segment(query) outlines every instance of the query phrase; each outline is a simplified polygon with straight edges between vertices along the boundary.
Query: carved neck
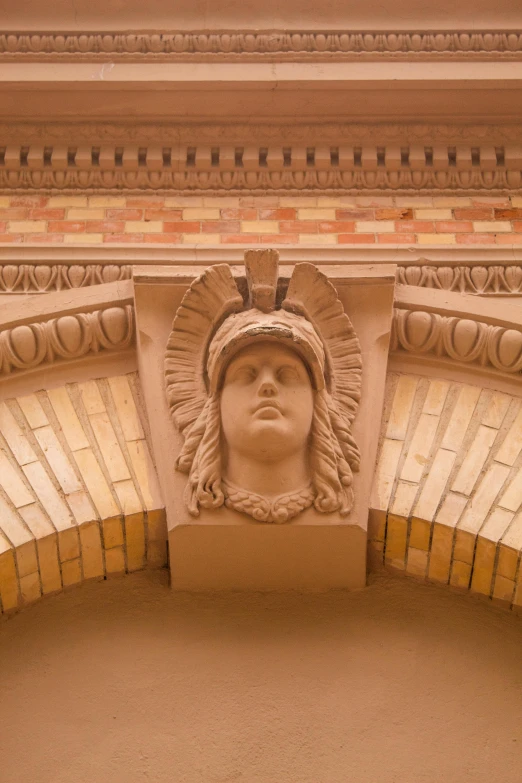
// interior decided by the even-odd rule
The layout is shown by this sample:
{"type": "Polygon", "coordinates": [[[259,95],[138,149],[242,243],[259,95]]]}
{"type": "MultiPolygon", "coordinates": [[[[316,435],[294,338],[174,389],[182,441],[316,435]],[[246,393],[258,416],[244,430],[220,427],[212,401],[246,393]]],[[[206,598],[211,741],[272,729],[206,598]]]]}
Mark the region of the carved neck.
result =
{"type": "Polygon", "coordinates": [[[261,495],[268,499],[274,499],[283,494],[298,491],[309,484],[310,479],[306,453],[304,451],[288,456],[277,462],[265,462],[252,459],[236,452],[228,451],[224,473],[225,480],[236,486],[248,491],[261,495]]]}

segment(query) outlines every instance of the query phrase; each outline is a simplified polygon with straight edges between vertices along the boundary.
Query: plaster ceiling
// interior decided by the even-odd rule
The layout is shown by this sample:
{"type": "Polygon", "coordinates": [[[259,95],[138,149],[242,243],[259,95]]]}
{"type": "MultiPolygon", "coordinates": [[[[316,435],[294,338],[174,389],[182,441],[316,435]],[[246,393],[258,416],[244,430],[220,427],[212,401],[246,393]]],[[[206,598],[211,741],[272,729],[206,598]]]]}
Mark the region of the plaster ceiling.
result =
{"type": "Polygon", "coordinates": [[[205,0],[149,0],[145,3],[140,0],[53,0],[52,4],[39,0],[20,0],[15,3],[1,0],[2,30],[123,30],[182,29],[186,30],[219,29],[306,29],[321,28],[425,30],[466,28],[471,30],[490,29],[522,28],[522,4],[508,0],[498,0],[493,4],[488,0],[463,1],[457,4],[452,0],[440,0],[435,4],[430,0],[396,0],[392,3],[381,0],[366,0],[363,4],[358,0],[294,0],[290,3],[282,3],[278,0],[221,0],[220,4],[205,0]]]}

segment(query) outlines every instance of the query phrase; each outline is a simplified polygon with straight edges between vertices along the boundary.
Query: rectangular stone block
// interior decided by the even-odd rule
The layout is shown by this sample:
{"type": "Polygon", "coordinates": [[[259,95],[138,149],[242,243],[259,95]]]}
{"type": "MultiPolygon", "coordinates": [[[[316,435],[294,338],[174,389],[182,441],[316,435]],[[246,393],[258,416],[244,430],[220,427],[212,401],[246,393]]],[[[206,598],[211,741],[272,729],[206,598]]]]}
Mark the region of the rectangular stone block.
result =
{"type": "Polygon", "coordinates": [[[433,531],[429,562],[428,575],[429,579],[446,584],[449,580],[454,533],[454,529],[441,524],[435,523],[433,527],[433,531]]]}
{"type": "Polygon", "coordinates": [[[390,514],[388,515],[387,534],[385,552],[385,560],[386,564],[403,570],[405,566],[406,549],[407,533],[408,525],[407,521],[399,517],[390,514]]]}
{"type": "Polygon", "coordinates": [[[97,522],[82,525],[79,529],[84,579],[90,579],[102,577],[104,573],[104,566],[100,530],[97,522]]]}
{"type": "Polygon", "coordinates": [[[114,547],[105,551],[105,560],[107,576],[124,574],[126,570],[124,553],[122,547],[114,547]]]}
{"type": "Polygon", "coordinates": [[[39,599],[42,593],[41,588],[39,573],[35,572],[20,579],[20,588],[22,601],[25,603],[31,603],[39,599]]]}
{"type": "Polygon", "coordinates": [[[8,612],[17,608],[19,603],[19,585],[17,576],[13,551],[9,550],[0,554],[0,599],[3,612],[8,612]]]}
{"type": "Polygon", "coordinates": [[[129,572],[135,571],[144,567],[145,563],[145,533],[143,512],[124,517],[127,564],[129,572]]]}
{"type": "Polygon", "coordinates": [[[80,557],[76,559],[65,562],[61,564],[63,587],[66,588],[79,584],[82,580],[82,575],[81,562],[80,557]]]}
{"type": "Polygon", "coordinates": [[[44,594],[49,594],[61,590],[62,586],[61,574],[58,553],[57,535],[49,535],[37,541],[40,575],[44,594]]]}
{"type": "Polygon", "coordinates": [[[474,564],[471,586],[472,591],[489,596],[491,591],[493,576],[496,551],[496,543],[479,538],[476,546],[474,564]]]}

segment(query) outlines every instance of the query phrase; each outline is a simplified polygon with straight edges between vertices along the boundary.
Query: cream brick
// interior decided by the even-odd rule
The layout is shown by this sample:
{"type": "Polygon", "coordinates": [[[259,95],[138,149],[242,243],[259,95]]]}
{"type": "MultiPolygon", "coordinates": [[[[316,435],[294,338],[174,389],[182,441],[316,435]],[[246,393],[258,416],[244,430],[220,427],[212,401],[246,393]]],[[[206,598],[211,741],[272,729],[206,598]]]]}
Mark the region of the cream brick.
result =
{"type": "Polygon", "coordinates": [[[49,423],[46,415],[36,395],[32,394],[26,396],[17,398],[17,401],[24,415],[32,429],[44,426],[49,423]]]}
{"type": "Polygon", "coordinates": [[[425,467],[428,461],[431,448],[439,422],[439,418],[425,414],[421,414],[409,448],[408,453],[401,472],[401,479],[414,482],[419,482],[425,470],[425,467]]]}
{"type": "Polygon", "coordinates": [[[37,458],[25,435],[22,432],[18,424],[14,418],[10,410],[5,403],[0,403],[0,430],[19,465],[24,465],[36,461],[37,458]]]}
{"type": "Polygon", "coordinates": [[[72,451],[87,448],[90,444],[84,432],[67,391],[64,387],[60,387],[47,392],[50,401],[68,444],[72,451]]]}
{"type": "Polygon", "coordinates": [[[61,575],[58,557],[57,539],[56,535],[50,535],[37,541],[37,545],[42,586],[44,595],[61,590],[62,586],[61,575]]]}
{"type": "Polygon", "coordinates": [[[64,492],[68,494],[80,491],[82,487],[53,429],[49,426],[45,426],[34,431],[35,436],[44,454],[46,459],[64,492]]]}
{"type": "MultiPolygon", "coordinates": [[[[254,221],[241,221],[241,231],[245,233],[266,234],[275,234],[279,233],[279,222],[272,220],[256,220],[254,221]]],[[[246,237],[244,241],[248,241],[246,237]]]]}
{"type": "Polygon", "coordinates": [[[182,240],[183,244],[188,244],[197,246],[204,245],[219,245],[221,241],[221,238],[219,234],[182,234],[182,240]]]}
{"type": "Polygon", "coordinates": [[[522,468],[515,475],[507,489],[499,500],[499,505],[508,510],[515,512],[519,509],[522,503],[522,468]]]}
{"type": "Polygon", "coordinates": [[[519,454],[522,448],[522,407],[521,407],[505,439],[499,449],[495,457],[496,461],[512,466],[519,454]]]}
{"type": "Polygon", "coordinates": [[[465,511],[458,524],[459,529],[475,534],[479,531],[495,499],[502,488],[506,480],[509,473],[509,467],[494,463],[484,475],[478,487],[476,492],[469,502],[465,511]]]}
{"type": "Polygon", "coordinates": [[[97,515],[88,496],[84,491],[81,491],[68,495],[66,499],[75,519],[77,525],[83,524],[97,519],[97,515]]]}
{"type": "Polygon", "coordinates": [[[457,451],[460,447],[472,417],[481,392],[480,388],[472,386],[463,386],[460,391],[457,401],[453,410],[441,444],[443,448],[457,451]]]}
{"type": "Polygon", "coordinates": [[[356,196],[355,201],[356,205],[362,207],[390,207],[394,206],[395,202],[393,196],[356,196]]]}
{"type": "Polygon", "coordinates": [[[62,572],[62,579],[64,588],[75,585],[80,583],[82,579],[81,563],[79,557],[78,559],[69,561],[62,564],[61,568],[62,572]]]}
{"type": "Polygon", "coordinates": [[[436,245],[445,244],[456,244],[456,238],[455,234],[426,234],[419,233],[417,236],[417,242],[420,244],[432,244],[436,245]]]}
{"type": "Polygon", "coordinates": [[[105,217],[105,210],[90,207],[86,208],[70,208],[67,212],[67,220],[87,220],[92,219],[103,220],[105,217]]]}
{"type": "Polygon", "coordinates": [[[499,508],[495,508],[480,530],[480,537],[496,543],[499,541],[507,530],[514,518],[514,514],[499,508]]]}
{"type": "Polygon", "coordinates": [[[493,393],[489,402],[485,413],[482,419],[483,424],[497,429],[501,426],[512,399],[508,394],[493,393]]]}
{"type": "Polygon", "coordinates": [[[102,519],[114,516],[118,514],[119,510],[113,498],[104,476],[94,454],[90,448],[86,448],[79,451],[74,452],[74,456],[84,481],[96,508],[102,519]]]}
{"type": "Polygon", "coordinates": [[[415,517],[432,522],[439,504],[441,500],[453,466],[456,456],[454,452],[448,451],[443,449],[439,449],[436,454],[428,476],[424,483],[419,499],[413,512],[415,517]]]}
{"type": "Polygon", "coordinates": [[[26,486],[19,471],[11,464],[4,453],[0,452],[0,484],[15,507],[20,507],[32,503],[35,499],[26,486]]]}
{"type": "Polygon", "coordinates": [[[31,603],[37,600],[41,597],[41,589],[39,573],[35,572],[20,579],[20,590],[23,602],[26,603],[31,603]]]}
{"type": "Polygon", "coordinates": [[[299,234],[299,241],[301,244],[318,245],[336,245],[337,243],[335,235],[329,234],[299,234]]]}
{"type": "Polygon", "coordinates": [[[141,494],[145,504],[146,510],[153,510],[164,507],[161,497],[155,469],[151,459],[147,445],[145,440],[128,442],[127,445],[135,475],[138,481],[141,494]]]}
{"type": "Polygon", "coordinates": [[[18,509],[18,512],[32,533],[35,538],[42,538],[49,535],[54,534],[55,530],[40,505],[36,503],[33,503],[18,509]]]}
{"type": "Polygon", "coordinates": [[[82,399],[84,405],[88,414],[93,414],[104,413],[106,409],[97,384],[95,380],[91,380],[78,384],[82,399]]]}
{"type": "Polygon", "coordinates": [[[379,510],[387,510],[396,476],[397,467],[402,452],[403,442],[396,440],[386,439],[383,443],[378,465],[376,471],[372,489],[371,508],[379,510]]]}
{"type": "Polygon", "coordinates": [[[126,233],[161,233],[163,229],[163,221],[126,221],[124,229],[126,233]]]}
{"type": "Polygon", "coordinates": [[[113,482],[130,479],[130,474],[111,422],[107,413],[98,413],[90,416],[90,422],[103,457],[110,478],[113,482]]]}
{"type": "Polygon", "coordinates": [[[31,540],[22,545],[17,547],[16,554],[16,560],[19,578],[21,578],[38,571],[38,563],[36,549],[36,542],[31,540]]]}
{"type": "Polygon", "coordinates": [[[108,379],[111,394],[121,427],[126,441],[130,441],[139,440],[144,438],[144,433],[127,376],[113,376],[108,379]]]}
{"type": "Polygon", "coordinates": [[[123,550],[121,547],[116,547],[105,551],[105,557],[106,571],[107,575],[112,575],[125,573],[125,560],[123,550]]]}
{"type": "Polygon", "coordinates": [[[502,539],[502,544],[506,547],[519,551],[522,547],[522,513],[519,513],[514,520],[502,539]]]}
{"type": "Polygon", "coordinates": [[[88,202],[90,207],[99,208],[97,207],[106,208],[122,208],[126,207],[126,197],[108,196],[89,196],[88,202]]]}
{"type": "Polygon", "coordinates": [[[37,220],[33,221],[27,220],[22,221],[9,221],[7,229],[9,233],[45,233],[47,225],[45,221],[37,220]]]}
{"type": "Polygon", "coordinates": [[[460,495],[449,493],[445,498],[435,520],[436,524],[453,528],[456,526],[469,499],[460,495]]]}
{"type": "Polygon", "coordinates": [[[420,220],[443,220],[452,219],[453,215],[451,209],[442,209],[444,208],[430,209],[419,208],[414,210],[415,219],[420,220]]]}
{"type": "Polygon", "coordinates": [[[480,425],[473,442],[470,446],[463,462],[452,485],[452,490],[467,495],[471,493],[488,457],[492,445],[497,435],[497,431],[491,428],[480,425]]]}
{"type": "Polygon", "coordinates": [[[71,244],[101,244],[103,241],[103,234],[99,233],[81,233],[77,234],[64,234],[64,242],[71,244]]]}
{"type": "Polygon", "coordinates": [[[142,505],[135,488],[131,479],[126,481],[116,482],[114,486],[123,514],[130,515],[136,513],[141,513],[143,510],[142,505]]]}
{"type": "Polygon", "coordinates": [[[101,543],[101,538],[98,523],[91,523],[86,525],[82,525],[79,529],[82,556],[83,572],[84,579],[90,579],[103,576],[104,572],[104,564],[101,543]]]}
{"type": "Polygon", "coordinates": [[[48,203],[48,207],[87,207],[88,203],[87,197],[81,196],[54,196],[49,199],[48,203]]]}
{"type": "Polygon", "coordinates": [[[335,208],[304,207],[306,208],[298,208],[297,213],[299,220],[336,220],[336,212],[335,208]]]}
{"type": "Polygon", "coordinates": [[[12,546],[5,536],[0,532],[0,555],[4,553],[12,550],[12,546]]]}
{"type": "Polygon", "coordinates": [[[13,546],[18,547],[32,540],[32,536],[17,513],[11,509],[4,499],[0,495],[0,527],[2,532],[9,540],[13,546]]]}
{"type": "Polygon", "coordinates": [[[473,221],[473,228],[475,232],[483,233],[492,232],[490,233],[512,232],[512,227],[510,221],[502,221],[473,221]]]}
{"type": "MultiPolygon", "coordinates": [[[[337,209],[342,208],[347,206],[347,200],[343,197],[317,196],[317,206],[321,208],[326,207],[333,207],[337,209]]],[[[349,199],[350,203],[355,204],[355,198],[351,198],[353,199],[349,199]]]]}
{"type": "Polygon", "coordinates": [[[220,208],[191,207],[193,208],[183,208],[183,220],[218,220],[220,217],[220,208]]]}
{"type": "Polygon", "coordinates": [[[358,233],[391,233],[395,232],[395,222],[383,220],[381,221],[355,221],[355,231],[358,233]]]}
{"type": "Polygon", "coordinates": [[[17,577],[13,552],[10,550],[0,554],[0,597],[2,608],[4,612],[10,611],[17,608],[19,600],[19,586],[17,577]]]}
{"type": "Polygon", "coordinates": [[[410,484],[405,482],[399,481],[393,500],[392,505],[390,510],[394,515],[408,518],[410,514],[412,506],[419,488],[418,484],[410,484]]]}
{"type": "Polygon", "coordinates": [[[427,414],[439,416],[442,412],[449,388],[449,383],[441,380],[432,380],[429,384],[428,392],[423,407],[422,412],[427,414]]]}
{"type": "Polygon", "coordinates": [[[126,516],[124,520],[126,544],[127,564],[129,572],[135,571],[144,567],[145,563],[145,534],[143,513],[126,516]]]}
{"type": "Polygon", "coordinates": [[[390,416],[387,427],[386,433],[386,437],[391,439],[404,440],[407,429],[418,382],[418,378],[407,375],[400,375],[395,391],[390,416]]]}

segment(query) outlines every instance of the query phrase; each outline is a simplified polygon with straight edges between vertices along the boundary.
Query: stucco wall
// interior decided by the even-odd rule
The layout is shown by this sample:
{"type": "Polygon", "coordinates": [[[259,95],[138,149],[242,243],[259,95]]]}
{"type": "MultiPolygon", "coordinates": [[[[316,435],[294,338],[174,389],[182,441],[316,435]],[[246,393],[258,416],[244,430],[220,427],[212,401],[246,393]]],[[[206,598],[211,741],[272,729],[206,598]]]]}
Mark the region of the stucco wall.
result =
{"type": "Polygon", "coordinates": [[[241,781],[248,783],[393,783],[481,783],[520,781],[522,701],[521,626],[519,620],[471,598],[396,579],[374,578],[368,590],[356,593],[188,596],[170,592],[163,572],[151,572],[84,586],[44,601],[0,625],[2,783],[91,783],[95,781],[203,783],[241,781]]]}

